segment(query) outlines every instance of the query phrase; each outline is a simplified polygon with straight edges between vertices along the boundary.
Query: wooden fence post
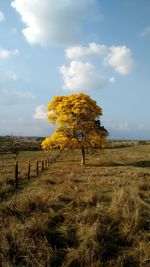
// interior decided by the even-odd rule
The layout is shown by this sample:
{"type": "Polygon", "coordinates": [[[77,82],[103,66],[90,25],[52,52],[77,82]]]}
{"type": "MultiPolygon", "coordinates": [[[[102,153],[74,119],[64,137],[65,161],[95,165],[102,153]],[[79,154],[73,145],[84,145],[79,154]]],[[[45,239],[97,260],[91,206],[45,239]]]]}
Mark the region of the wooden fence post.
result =
{"type": "Polygon", "coordinates": [[[46,168],[48,168],[48,159],[46,157],[46,168]]]}
{"type": "Polygon", "coordinates": [[[36,175],[38,176],[39,171],[38,164],[38,160],[36,163],[36,175]]]}
{"type": "Polygon", "coordinates": [[[46,170],[47,167],[47,163],[45,158],[44,163],[44,167],[46,170]]]}
{"type": "Polygon", "coordinates": [[[15,168],[15,189],[19,188],[18,187],[18,161],[16,159],[15,168]]]}
{"type": "Polygon", "coordinates": [[[44,163],[42,159],[42,173],[44,170],[44,163]]]}
{"type": "Polygon", "coordinates": [[[30,180],[30,173],[31,167],[31,163],[29,161],[28,170],[28,180],[30,180]]]}

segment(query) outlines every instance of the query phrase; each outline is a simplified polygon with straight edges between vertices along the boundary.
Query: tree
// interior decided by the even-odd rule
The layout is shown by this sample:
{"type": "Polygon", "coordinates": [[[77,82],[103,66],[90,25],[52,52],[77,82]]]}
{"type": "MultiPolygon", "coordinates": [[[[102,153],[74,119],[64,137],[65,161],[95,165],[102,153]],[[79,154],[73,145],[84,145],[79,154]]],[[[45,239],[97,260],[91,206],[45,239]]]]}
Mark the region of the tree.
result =
{"type": "Polygon", "coordinates": [[[99,119],[102,114],[102,109],[98,106],[96,102],[87,95],[82,93],[78,94],[74,94],[66,96],[55,96],[52,101],[48,105],[48,109],[49,113],[48,116],[48,120],[54,125],[56,125],[56,131],[49,137],[45,139],[42,143],[42,147],[44,150],[59,149],[61,150],[67,148],[81,148],[82,157],[81,164],[85,164],[85,155],[86,149],[91,147],[95,148],[102,148],[106,139],[105,139],[108,134],[107,130],[101,125],[99,119]]]}
{"type": "Polygon", "coordinates": [[[13,156],[16,161],[19,154],[20,150],[21,142],[19,139],[19,137],[15,136],[12,134],[9,138],[8,147],[9,145],[9,150],[13,155],[13,156]]]}

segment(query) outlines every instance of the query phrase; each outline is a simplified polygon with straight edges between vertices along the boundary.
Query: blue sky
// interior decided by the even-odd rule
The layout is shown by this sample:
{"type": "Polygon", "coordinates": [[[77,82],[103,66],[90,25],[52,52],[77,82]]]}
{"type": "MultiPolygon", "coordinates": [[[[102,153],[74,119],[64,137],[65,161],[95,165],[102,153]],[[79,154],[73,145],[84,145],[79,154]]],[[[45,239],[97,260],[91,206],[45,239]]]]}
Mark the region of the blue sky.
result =
{"type": "Polygon", "coordinates": [[[102,124],[109,130],[110,138],[123,139],[150,139],[150,33],[150,0],[114,0],[110,1],[100,0],[54,0],[0,0],[0,126],[0,135],[8,134],[46,136],[50,134],[52,129],[46,118],[46,107],[54,95],[63,95],[83,92],[91,96],[103,108],[102,124]]]}

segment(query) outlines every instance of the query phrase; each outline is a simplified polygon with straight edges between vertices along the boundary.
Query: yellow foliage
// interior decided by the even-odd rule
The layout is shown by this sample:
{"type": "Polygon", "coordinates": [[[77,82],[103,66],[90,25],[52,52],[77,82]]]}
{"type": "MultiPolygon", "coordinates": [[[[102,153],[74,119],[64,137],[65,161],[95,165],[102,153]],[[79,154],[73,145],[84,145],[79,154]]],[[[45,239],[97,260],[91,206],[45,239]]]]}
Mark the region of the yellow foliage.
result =
{"type": "Polygon", "coordinates": [[[45,150],[49,150],[58,148],[62,149],[67,148],[73,148],[78,147],[82,148],[91,147],[101,147],[104,142],[106,134],[106,131],[96,131],[95,126],[95,121],[99,119],[102,114],[102,109],[98,106],[96,102],[87,95],[82,93],[74,94],[66,96],[55,96],[52,101],[48,105],[48,110],[49,112],[48,119],[52,124],[56,125],[56,132],[51,135],[51,137],[46,138],[42,143],[42,148],[45,150]]]}

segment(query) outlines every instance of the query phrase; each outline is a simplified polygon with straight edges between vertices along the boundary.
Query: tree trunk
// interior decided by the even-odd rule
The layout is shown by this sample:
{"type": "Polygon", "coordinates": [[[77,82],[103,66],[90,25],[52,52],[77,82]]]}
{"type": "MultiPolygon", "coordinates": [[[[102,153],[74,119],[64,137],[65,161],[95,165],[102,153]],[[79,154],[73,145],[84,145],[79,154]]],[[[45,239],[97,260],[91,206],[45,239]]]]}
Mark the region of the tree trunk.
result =
{"type": "Polygon", "coordinates": [[[83,147],[81,148],[82,154],[81,165],[85,165],[85,148],[83,147]]]}

